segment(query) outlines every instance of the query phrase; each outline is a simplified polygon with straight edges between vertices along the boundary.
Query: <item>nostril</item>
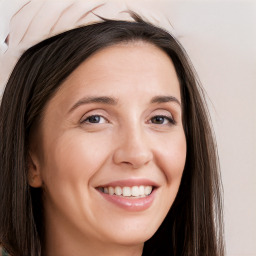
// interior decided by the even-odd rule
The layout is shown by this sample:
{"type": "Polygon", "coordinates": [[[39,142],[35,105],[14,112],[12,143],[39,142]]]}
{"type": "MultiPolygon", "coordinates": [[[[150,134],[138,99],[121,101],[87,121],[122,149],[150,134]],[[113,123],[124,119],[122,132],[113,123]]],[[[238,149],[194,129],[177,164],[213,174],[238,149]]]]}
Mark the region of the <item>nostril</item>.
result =
{"type": "Polygon", "coordinates": [[[9,43],[9,35],[8,35],[5,40],[4,42],[8,47],[9,43]]]}
{"type": "Polygon", "coordinates": [[[132,165],[131,163],[127,161],[124,161],[122,162],[123,164],[132,165]]]}

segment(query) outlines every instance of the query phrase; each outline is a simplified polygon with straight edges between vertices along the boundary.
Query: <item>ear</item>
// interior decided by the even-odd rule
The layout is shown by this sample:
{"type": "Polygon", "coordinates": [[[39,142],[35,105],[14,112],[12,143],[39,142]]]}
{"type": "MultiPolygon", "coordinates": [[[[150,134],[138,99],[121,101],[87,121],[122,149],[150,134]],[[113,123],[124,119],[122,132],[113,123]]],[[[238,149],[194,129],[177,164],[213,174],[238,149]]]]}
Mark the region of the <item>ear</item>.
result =
{"type": "Polygon", "coordinates": [[[29,152],[28,159],[28,182],[30,186],[36,188],[41,187],[43,183],[42,180],[40,169],[39,159],[35,153],[29,152]]]}

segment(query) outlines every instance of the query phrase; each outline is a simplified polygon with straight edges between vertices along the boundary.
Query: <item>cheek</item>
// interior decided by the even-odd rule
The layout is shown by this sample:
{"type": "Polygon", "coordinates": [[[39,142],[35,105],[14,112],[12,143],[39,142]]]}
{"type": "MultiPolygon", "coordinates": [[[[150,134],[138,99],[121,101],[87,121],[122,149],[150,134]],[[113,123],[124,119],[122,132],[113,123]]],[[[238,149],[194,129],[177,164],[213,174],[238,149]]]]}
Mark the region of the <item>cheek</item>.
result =
{"type": "Polygon", "coordinates": [[[186,158],[186,141],[185,136],[183,132],[179,132],[169,138],[166,138],[162,143],[161,147],[158,147],[158,152],[157,150],[156,154],[158,158],[159,165],[167,179],[167,183],[170,184],[174,185],[174,182],[179,183],[177,184],[178,186],[184,169],[186,158]]]}
{"type": "MultiPolygon", "coordinates": [[[[101,144],[99,140],[91,139],[95,136],[87,136],[85,137],[83,133],[75,131],[66,133],[45,147],[45,153],[44,165],[42,171],[42,176],[44,184],[45,198],[45,208],[49,216],[51,216],[57,212],[62,216],[69,216],[68,218],[74,221],[74,215],[76,220],[84,221],[84,219],[93,219],[94,213],[93,211],[95,207],[91,199],[92,193],[92,182],[91,182],[107,158],[107,148],[101,144]]],[[[86,225],[91,221],[84,223],[86,225]]]]}
{"type": "Polygon", "coordinates": [[[87,184],[104,161],[106,157],[107,153],[106,147],[104,145],[104,141],[99,142],[94,139],[90,139],[90,135],[85,137],[82,133],[75,131],[77,132],[63,134],[58,140],[54,141],[46,146],[44,164],[42,173],[44,181],[47,183],[57,182],[60,186],[62,182],[72,185],[87,184]],[[94,157],[97,156],[97,159],[94,157]]]}

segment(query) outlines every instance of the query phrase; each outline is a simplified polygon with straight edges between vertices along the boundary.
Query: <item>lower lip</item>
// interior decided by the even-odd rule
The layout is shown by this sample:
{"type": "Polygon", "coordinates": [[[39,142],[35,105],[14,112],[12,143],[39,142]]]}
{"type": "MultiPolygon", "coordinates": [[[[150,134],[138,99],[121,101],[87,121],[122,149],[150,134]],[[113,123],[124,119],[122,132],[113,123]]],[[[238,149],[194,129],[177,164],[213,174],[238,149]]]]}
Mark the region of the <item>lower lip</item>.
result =
{"type": "Polygon", "coordinates": [[[144,197],[138,198],[133,198],[125,197],[114,195],[110,195],[98,190],[99,192],[103,197],[103,198],[119,207],[129,211],[142,211],[147,209],[151,206],[153,202],[155,197],[156,189],[154,189],[150,195],[144,197]]]}

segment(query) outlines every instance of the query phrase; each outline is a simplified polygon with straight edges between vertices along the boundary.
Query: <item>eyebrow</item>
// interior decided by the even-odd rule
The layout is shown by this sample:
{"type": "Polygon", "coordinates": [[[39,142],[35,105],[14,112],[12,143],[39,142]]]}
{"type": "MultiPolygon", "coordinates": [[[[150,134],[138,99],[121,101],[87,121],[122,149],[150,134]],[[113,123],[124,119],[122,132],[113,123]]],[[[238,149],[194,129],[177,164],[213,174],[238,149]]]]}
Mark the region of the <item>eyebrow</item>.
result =
{"type": "Polygon", "coordinates": [[[181,105],[180,101],[176,98],[177,97],[172,96],[156,96],[152,98],[150,102],[151,103],[161,103],[172,102],[177,103],[180,107],[181,105]]]}
{"type": "MultiPolygon", "coordinates": [[[[115,98],[105,96],[101,96],[99,97],[85,97],[81,99],[74,104],[69,111],[70,112],[71,112],[77,108],[82,105],[94,103],[100,103],[108,105],[116,105],[118,104],[118,100],[115,98]]],[[[156,96],[152,98],[150,102],[151,104],[155,103],[159,103],[174,102],[181,106],[181,104],[179,100],[176,97],[172,96],[156,96]]]]}
{"type": "Polygon", "coordinates": [[[81,99],[73,105],[69,111],[70,112],[71,112],[78,107],[85,104],[97,103],[101,103],[109,105],[117,105],[118,101],[117,99],[111,97],[101,96],[99,97],[85,97],[81,99]]]}

